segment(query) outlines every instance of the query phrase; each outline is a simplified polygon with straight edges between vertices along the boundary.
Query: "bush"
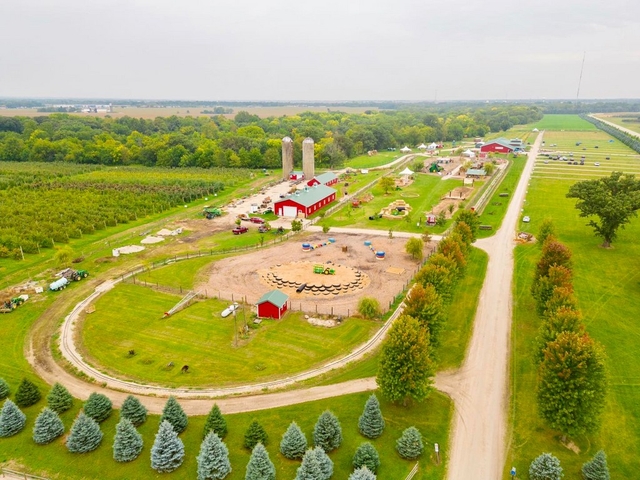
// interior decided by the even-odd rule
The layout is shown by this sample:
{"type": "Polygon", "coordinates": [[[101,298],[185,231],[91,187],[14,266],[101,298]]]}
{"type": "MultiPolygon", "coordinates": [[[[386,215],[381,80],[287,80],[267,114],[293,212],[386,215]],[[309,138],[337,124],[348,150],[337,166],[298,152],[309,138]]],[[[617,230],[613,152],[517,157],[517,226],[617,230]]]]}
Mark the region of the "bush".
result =
{"type": "Polygon", "coordinates": [[[348,480],[376,480],[376,475],[369,470],[366,466],[362,466],[362,467],[356,470],[349,476],[348,480]]]}
{"type": "Polygon", "coordinates": [[[10,389],[9,386],[4,379],[0,378],[0,400],[2,400],[8,397],[10,393],[10,389]]]}
{"type": "Polygon", "coordinates": [[[94,450],[100,445],[103,435],[98,424],[95,420],[81,411],[71,428],[69,436],[67,437],[66,444],[69,451],[75,453],[86,453],[94,450]]]}
{"type": "Polygon", "coordinates": [[[64,426],[62,421],[54,410],[47,407],[45,407],[36,419],[33,430],[33,439],[35,443],[42,445],[50,443],[64,433],[64,426]]]}
{"type": "Polygon", "coordinates": [[[584,480],[610,480],[610,475],[604,451],[600,450],[595,455],[592,460],[583,464],[582,473],[584,480]]]}
{"type": "Polygon", "coordinates": [[[198,480],[220,480],[225,478],[231,471],[228,448],[220,438],[214,431],[210,431],[205,438],[201,445],[200,452],[197,458],[197,464],[198,480]]]}
{"type": "Polygon", "coordinates": [[[329,452],[339,447],[342,442],[342,433],[340,423],[337,417],[331,412],[327,410],[320,415],[314,428],[313,437],[315,446],[321,447],[325,452],[329,452]]]}
{"type": "Polygon", "coordinates": [[[39,390],[35,384],[25,378],[20,384],[16,393],[15,400],[16,398],[16,404],[21,407],[27,407],[33,405],[38,402],[41,398],[41,394],[39,390]]]}
{"type": "Polygon", "coordinates": [[[381,412],[379,402],[375,394],[372,394],[367,401],[362,415],[360,416],[358,424],[359,430],[361,434],[368,438],[374,439],[378,437],[382,434],[385,427],[385,422],[381,412]]]}
{"type": "Polygon", "coordinates": [[[164,419],[161,423],[153,445],[151,451],[151,467],[156,471],[162,473],[168,473],[174,471],[183,463],[184,457],[184,445],[171,423],[164,419]]]}
{"type": "Polygon", "coordinates": [[[113,446],[113,457],[116,462],[128,462],[137,458],[141,453],[143,446],[143,441],[142,437],[130,420],[125,417],[122,417],[116,427],[116,433],[113,446]]]}
{"type": "Polygon", "coordinates": [[[147,413],[146,409],[137,398],[130,394],[124,401],[120,411],[120,419],[126,418],[126,419],[130,420],[133,425],[137,427],[144,423],[146,421],[147,413]]]}
{"type": "Polygon", "coordinates": [[[64,412],[68,410],[72,407],[73,403],[73,398],[67,389],[61,384],[56,382],[53,386],[48,395],[47,398],[48,407],[55,412],[59,414],[64,412]]]}
{"type": "Polygon", "coordinates": [[[26,421],[26,416],[16,405],[16,404],[9,399],[7,399],[4,404],[0,413],[0,437],[9,437],[18,433],[24,428],[26,421]]]}
{"type": "Polygon", "coordinates": [[[291,423],[286,431],[283,435],[280,445],[280,451],[287,459],[298,459],[303,457],[307,448],[307,441],[305,436],[296,422],[291,422],[291,423]]]}
{"type": "Polygon", "coordinates": [[[407,459],[412,460],[418,458],[422,453],[424,446],[423,447],[422,437],[419,431],[414,427],[409,427],[403,431],[402,436],[396,441],[396,449],[401,457],[407,459]]]}
{"type": "Polygon", "coordinates": [[[358,303],[358,311],[364,318],[371,319],[379,317],[381,314],[381,310],[380,305],[377,299],[370,297],[362,297],[358,303]]]}
{"type": "Polygon", "coordinates": [[[255,420],[253,420],[246,432],[244,438],[244,447],[248,449],[253,449],[259,443],[266,446],[268,439],[268,435],[260,424],[255,420]]]}
{"type": "Polygon", "coordinates": [[[355,470],[365,466],[373,473],[376,473],[380,465],[380,459],[378,453],[373,445],[368,442],[364,442],[357,449],[353,459],[353,465],[355,470]]]}
{"type": "Polygon", "coordinates": [[[204,437],[206,437],[209,432],[215,432],[222,440],[227,434],[227,426],[226,421],[222,415],[220,409],[215,403],[209,414],[205,423],[204,432],[204,437]]]}
{"type": "Polygon", "coordinates": [[[85,414],[99,423],[107,419],[110,415],[112,411],[112,404],[109,398],[102,394],[94,392],[89,397],[83,407],[85,414]]]}
{"type": "Polygon", "coordinates": [[[270,460],[269,455],[264,446],[259,442],[253,449],[250,459],[247,465],[246,471],[245,480],[275,480],[276,476],[276,471],[274,465],[270,460]]]}
{"type": "Polygon", "coordinates": [[[181,406],[173,396],[170,396],[165,405],[161,419],[161,422],[168,421],[172,426],[175,431],[179,434],[183,432],[186,428],[188,423],[188,419],[181,406]]]}
{"type": "Polygon", "coordinates": [[[532,462],[529,469],[529,474],[530,480],[560,480],[563,476],[563,470],[560,465],[560,461],[556,457],[549,453],[543,453],[532,462]]]}

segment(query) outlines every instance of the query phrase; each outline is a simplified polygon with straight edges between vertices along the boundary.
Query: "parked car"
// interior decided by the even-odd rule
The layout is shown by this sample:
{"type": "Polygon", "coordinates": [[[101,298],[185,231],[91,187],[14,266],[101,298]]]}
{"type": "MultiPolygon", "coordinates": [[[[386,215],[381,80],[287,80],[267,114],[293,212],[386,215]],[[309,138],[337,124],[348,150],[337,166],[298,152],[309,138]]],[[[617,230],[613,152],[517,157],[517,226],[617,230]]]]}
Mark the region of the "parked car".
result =
{"type": "Polygon", "coordinates": [[[529,223],[530,221],[530,217],[528,216],[524,216],[522,221],[525,223],[529,223]]]}
{"type": "Polygon", "coordinates": [[[244,226],[238,226],[232,230],[232,233],[235,235],[239,235],[248,232],[248,228],[244,226]]]}
{"type": "Polygon", "coordinates": [[[250,220],[252,223],[259,224],[264,224],[265,222],[265,220],[259,217],[251,217],[250,220]]]}
{"type": "Polygon", "coordinates": [[[270,229],[271,228],[265,225],[260,225],[258,228],[258,232],[261,233],[265,233],[269,231],[270,229]]]}
{"type": "Polygon", "coordinates": [[[600,166],[600,163],[599,162],[595,162],[594,165],[595,166],[600,166]]]}
{"type": "Polygon", "coordinates": [[[221,316],[224,318],[228,317],[230,315],[238,309],[239,307],[238,303],[234,302],[234,303],[224,310],[222,311],[221,316]]]}

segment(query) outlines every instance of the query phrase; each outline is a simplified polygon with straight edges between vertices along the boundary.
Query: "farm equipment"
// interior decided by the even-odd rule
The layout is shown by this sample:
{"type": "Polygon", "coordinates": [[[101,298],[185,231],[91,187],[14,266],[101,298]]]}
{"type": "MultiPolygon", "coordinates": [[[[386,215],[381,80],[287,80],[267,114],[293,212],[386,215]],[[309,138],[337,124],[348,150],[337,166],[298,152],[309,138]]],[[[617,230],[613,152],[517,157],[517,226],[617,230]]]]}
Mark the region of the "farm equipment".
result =
{"type": "Polygon", "coordinates": [[[56,275],[65,278],[69,281],[78,281],[84,278],[88,277],[89,273],[87,270],[76,270],[68,268],[56,275]]]}
{"type": "Polygon", "coordinates": [[[316,264],[315,266],[314,264],[313,270],[314,274],[335,275],[335,269],[321,265],[316,264]]]}
{"type": "Polygon", "coordinates": [[[212,207],[207,206],[203,208],[203,215],[204,215],[206,219],[212,219],[217,217],[222,216],[222,211],[220,208],[212,207]]]}
{"type": "Polygon", "coordinates": [[[432,173],[437,173],[443,170],[443,168],[438,165],[437,162],[433,162],[429,168],[429,172],[432,173]]]}
{"type": "Polygon", "coordinates": [[[19,306],[23,304],[27,299],[28,301],[29,296],[25,294],[6,300],[0,304],[0,313],[10,313],[19,306]]]}
{"type": "Polygon", "coordinates": [[[55,281],[50,284],[49,289],[52,291],[59,291],[65,289],[68,284],[70,283],[68,279],[65,277],[63,277],[55,281]]]}

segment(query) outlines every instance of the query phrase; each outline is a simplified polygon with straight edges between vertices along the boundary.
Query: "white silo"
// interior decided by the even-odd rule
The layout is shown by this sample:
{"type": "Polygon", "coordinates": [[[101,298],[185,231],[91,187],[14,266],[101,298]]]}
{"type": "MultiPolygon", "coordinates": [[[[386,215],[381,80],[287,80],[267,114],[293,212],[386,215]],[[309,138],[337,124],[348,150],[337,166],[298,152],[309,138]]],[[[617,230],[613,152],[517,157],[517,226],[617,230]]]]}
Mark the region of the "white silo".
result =
{"type": "Polygon", "coordinates": [[[294,163],[293,156],[293,142],[291,138],[287,136],[282,139],[282,159],[283,179],[287,180],[293,170],[294,163]]]}
{"type": "Polygon", "coordinates": [[[302,149],[303,157],[302,161],[303,165],[303,171],[306,181],[310,180],[314,177],[315,173],[314,160],[314,140],[308,136],[303,142],[302,149]]]}

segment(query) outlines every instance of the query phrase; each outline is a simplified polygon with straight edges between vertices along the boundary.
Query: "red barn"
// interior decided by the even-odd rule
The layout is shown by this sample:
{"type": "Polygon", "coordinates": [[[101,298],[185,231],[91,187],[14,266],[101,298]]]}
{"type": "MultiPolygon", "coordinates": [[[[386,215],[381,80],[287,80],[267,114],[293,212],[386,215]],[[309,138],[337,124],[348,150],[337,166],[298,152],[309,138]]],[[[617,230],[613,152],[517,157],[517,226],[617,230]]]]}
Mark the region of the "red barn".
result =
{"type": "Polygon", "coordinates": [[[260,318],[266,318],[281,319],[288,307],[288,296],[284,293],[277,289],[266,293],[257,301],[257,316],[260,318]]]}
{"type": "Polygon", "coordinates": [[[315,176],[314,178],[307,182],[307,186],[321,185],[330,186],[336,184],[338,181],[338,177],[332,172],[328,172],[315,176]]]}
{"type": "Polygon", "coordinates": [[[515,147],[511,145],[509,141],[503,138],[498,139],[489,141],[480,147],[480,151],[483,152],[506,153],[511,153],[515,147]]]}
{"type": "Polygon", "coordinates": [[[289,176],[289,179],[293,181],[302,180],[304,177],[304,173],[301,171],[292,171],[289,176]]]}
{"type": "Polygon", "coordinates": [[[308,216],[336,200],[336,190],[321,184],[310,187],[305,187],[305,189],[296,191],[296,193],[274,203],[274,210],[276,215],[288,217],[308,216]]]}

